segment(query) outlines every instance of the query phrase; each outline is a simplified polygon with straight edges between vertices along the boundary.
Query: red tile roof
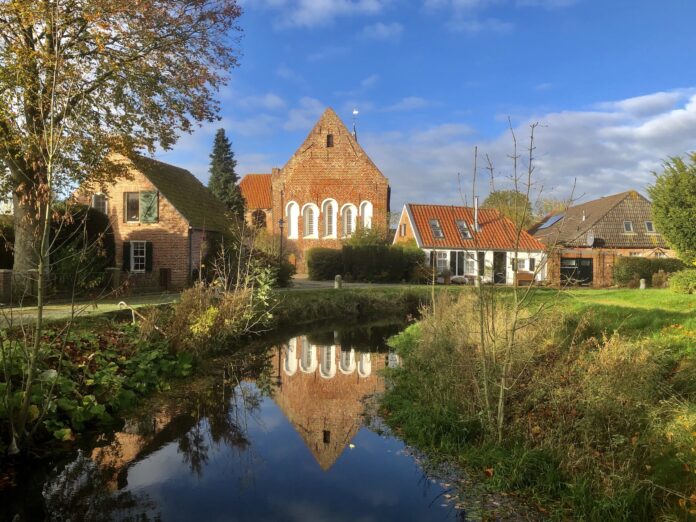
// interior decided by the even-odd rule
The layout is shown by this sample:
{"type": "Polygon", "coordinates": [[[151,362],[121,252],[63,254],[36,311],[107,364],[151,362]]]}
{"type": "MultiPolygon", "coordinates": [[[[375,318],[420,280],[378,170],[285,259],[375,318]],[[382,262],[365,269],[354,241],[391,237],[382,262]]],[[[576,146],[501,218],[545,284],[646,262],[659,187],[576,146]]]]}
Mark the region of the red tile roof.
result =
{"type": "MultiPolygon", "coordinates": [[[[417,233],[422,248],[472,249],[497,250],[514,250],[516,241],[516,229],[513,223],[494,209],[479,208],[479,218],[480,232],[474,232],[474,209],[469,207],[419,204],[407,204],[407,209],[417,233]],[[455,220],[465,220],[472,235],[472,239],[463,239],[458,230],[455,220]],[[444,234],[443,238],[434,238],[429,221],[432,219],[437,219],[444,234]]],[[[523,230],[520,234],[518,249],[524,251],[542,251],[546,249],[542,243],[523,230]]]]}
{"type": "Polygon", "coordinates": [[[240,181],[239,186],[246,203],[246,208],[250,210],[259,209],[270,209],[272,206],[272,201],[271,174],[248,174],[240,181]]]}

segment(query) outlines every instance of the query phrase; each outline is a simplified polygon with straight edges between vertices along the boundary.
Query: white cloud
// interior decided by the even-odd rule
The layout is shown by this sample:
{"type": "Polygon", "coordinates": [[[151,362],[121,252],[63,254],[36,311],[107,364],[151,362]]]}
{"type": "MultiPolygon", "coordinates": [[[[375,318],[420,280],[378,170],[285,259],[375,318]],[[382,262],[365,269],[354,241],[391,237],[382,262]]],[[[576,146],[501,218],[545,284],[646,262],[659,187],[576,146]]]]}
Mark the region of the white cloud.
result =
{"type": "Polygon", "coordinates": [[[316,122],[325,109],[325,106],[317,99],[308,97],[304,97],[299,101],[299,106],[290,110],[288,115],[288,119],[283,126],[284,129],[289,131],[302,130],[309,130],[316,122]]]}
{"type": "Polygon", "coordinates": [[[262,95],[250,96],[243,98],[239,101],[239,105],[246,108],[251,109],[276,110],[285,108],[286,104],[285,102],[281,97],[274,93],[270,93],[270,92],[262,95]]]}
{"type": "Polygon", "coordinates": [[[327,46],[322,48],[322,49],[307,56],[307,61],[312,62],[316,62],[343,55],[349,52],[350,48],[346,46],[327,46]]]}
{"type": "Polygon", "coordinates": [[[362,88],[367,89],[373,87],[379,80],[379,75],[377,74],[372,74],[361,81],[361,86],[362,88]]]}
{"type": "Polygon", "coordinates": [[[400,39],[403,32],[403,25],[397,22],[389,23],[378,22],[374,24],[365,26],[360,34],[361,38],[368,40],[397,42],[400,39]]]}
{"type": "MultiPolygon", "coordinates": [[[[695,149],[696,121],[696,88],[604,103],[601,108],[582,111],[566,111],[528,116],[518,121],[515,127],[521,154],[529,138],[529,123],[540,122],[535,134],[535,166],[539,189],[543,185],[545,194],[568,198],[574,179],[578,181],[575,196],[598,197],[631,189],[642,191],[652,182],[652,172],[660,169],[663,160],[672,155],[682,155],[695,149]],[[677,99],[670,107],[665,100],[662,111],[645,114],[641,106],[657,107],[657,100],[673,99],[677,99]]],[[[479,194],[485,197],[488,187],[487,174],[483,166],[485,154],[490,156],[499,175],[498,185],[505,182],[505,176],[510,174],[512,143],[508,130],[488,140],[477,140],[473,130],[465,125],[453,123],[418,131],[362,135],[362,143],[375,162],[390,180],[393,190],[393,207],[398,208],[406,201],[438,202],[448,204],[460,203],[458,172],[464,175],[462,188],[470,197],[474,145],[479,148],[479,194]]]]}
{"type": "Polygon", "coordinates": [[[403,98],[397,102],[384,108],[385,111],[407,111],[421,109],[433,105],[433,102],[420,97],[411,96],[403,98]]]}
{"type": "Polygon", "coordinates": [[[390,0],[259,0],[251,4],[244,2],[250,6],[258,6],[279,12],[275,22],[276,27],[290,27],[309,28],[319,26],[325,26],[331,24],[336,18],[344,16],[373,15],[380,13],[390,0]]]}

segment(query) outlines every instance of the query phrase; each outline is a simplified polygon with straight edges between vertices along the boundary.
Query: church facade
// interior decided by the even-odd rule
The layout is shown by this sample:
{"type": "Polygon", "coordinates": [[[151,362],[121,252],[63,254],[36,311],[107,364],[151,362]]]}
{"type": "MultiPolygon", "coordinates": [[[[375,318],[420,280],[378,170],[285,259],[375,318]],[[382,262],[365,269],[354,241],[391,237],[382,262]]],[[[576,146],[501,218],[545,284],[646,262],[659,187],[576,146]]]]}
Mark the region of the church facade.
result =
{"type": "Polygon", "coordinates": [[[286,251],[296,252],[296,264],[299,271],[305,270],[305,254],[308,249],[316,247],[341,248],[343,241],[360,228],[378,228],[387,234],[390,193],[389,181],[361,148],[355,136],[350,132],[332,109],[328,108],[319,119],[303,143],[282,168],[274,168],[270,174],[248,174],[240,181],[240,188],[246,201],[248,222],[281,237],[286,251]]]}

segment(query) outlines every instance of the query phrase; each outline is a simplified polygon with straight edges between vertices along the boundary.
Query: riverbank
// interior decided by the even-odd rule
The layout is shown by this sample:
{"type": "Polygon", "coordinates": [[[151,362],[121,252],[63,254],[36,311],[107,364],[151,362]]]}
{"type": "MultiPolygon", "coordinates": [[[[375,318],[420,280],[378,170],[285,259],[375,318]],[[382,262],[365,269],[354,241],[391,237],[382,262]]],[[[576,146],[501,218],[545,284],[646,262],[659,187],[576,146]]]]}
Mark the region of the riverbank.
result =
{"type": "MultiPolygon", "coordinates": [[[[81,432],[112,423],[143,397],[155,391],[166,390],[172,380],[190,376],[206,357],[227,351],[231,352],[251,343],[261,335],[270,335],[273,331],[338,319],[355,321],[390,318],[401,320],[417,315],[420,307],[428,301],[430,293],[426,287],[416,288],[309,290],[298,292],[278,292],[264,327],[232,339],[219,339],[224,344],[216,345],[207,343],[193,351],[175,344],[171,331],[183,335],[192,335],[176,327],[167,327],[176,319],[175,304],[170,302],[149,306],[145,302],[138,312],[144,319],[131,324],[130,312],[117,312],[117,307],[97,317],[78,317],[69,324],[59,320],[51,322],[42,339],[42,357],[37,372],[40,376],[35,389],[35,405],[30,408],[29,422],[33,424],[34,444],[29,448],[33,452],[43,453],[63,444],[71,444],[81,432]],[[46,404],[47,396],[53,397],[46,404]]],[[[9,378],[21,380],[23,372],[19,357],[13,355],[14,351],[22,350],[21,331],[17,328],[13,343],[6,342],[9,378]]],[[[3,401],[0,406],[0,455],[5,455],[9,445],[8,413],[3,401]]],[[[8,398],[9,402],[19,403],[21,391],[15,390],[8,398]]],[[[0,398],[8,392],[5,382],[0,384],[0,398]]],[[[199,327],[200,322],[189,327],[199,327]]]]}
{"type": "MultiPolygon", "coordinates": [[[[383,412],[390,425],[409,442],[434,457],[456,463],[489,490],[514,493],[538,505],[550,518],[594,520],[687,520],[696,514],[696,371],[696,297],[674,294],[666,290],[576,290],[559,294],[544,289],[528,305],[533,310],[549,301],[554,307],[535,318],[539,328],[511,362],[514,376],[505,399],[504,437],[501,443],[484,430],[480,358],[465,332],[478,327],[465,319],[473,310],[466,297],[436,303],[440,308],[390,341],[405,360],[402,369],[389,371],[392,384],[383,401],[383,412]]],[[[495,387],[497,375],[489,372],[488,386],[495,387]]]]}

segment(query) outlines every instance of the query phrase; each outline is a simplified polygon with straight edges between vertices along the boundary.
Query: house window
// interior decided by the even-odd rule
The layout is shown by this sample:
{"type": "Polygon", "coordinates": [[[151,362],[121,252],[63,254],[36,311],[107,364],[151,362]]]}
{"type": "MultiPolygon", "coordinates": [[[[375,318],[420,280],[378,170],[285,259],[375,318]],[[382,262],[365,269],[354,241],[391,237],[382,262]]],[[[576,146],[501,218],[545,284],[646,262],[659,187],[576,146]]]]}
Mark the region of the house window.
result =
{"type": "Polygon", "coordinates": [[[313,236],[316,234],[316,230],[315,226],[316,224],[314,208],[310,207],[306,207],[303,214],[304,222],[304,236],[307,237],[313,236]]]}
{"type": "Polygon", "coordinates": [[[333,205],[329,203],[325,208],[325,235],[329,236],[334,234],[334,224],[335,218],[334,213],[334,209],[333,205]]]}
{"type": "Polygon", "coordinates": [[[466,273],[469,274],[475,274],[476,272],[476,258],[475,254],[471,253],[466,253],[466,273]]]}
{"type": "Polygon", "coordinates": [[[406,235],[406,224],[404,223],[400,225],[400,235],[401,237],[405,237],[406,235]]]}
{"type": "Polygon", "coordinates": [[[528,261],[528,269],[530,272],[534,272],[535,270],[535,259],[533,258],[529,258],[528,261]]]}
{"type": "Polygon", "coordinates": [[[352,207],[346,207],[343,212],[343,232],[345,237],[352,235],[353,231],[353,227],[354,213],[352,207]]]}
{"type": "Polygon", "coordinates": [[[137,192],[125,192],[126,205],[125,214],[127,222],[140,222],[140,194],[137,192]]]}
{"type": "Polygon", "coordinates": [[[646,231],[649,233],[654,233],[655,231],[654,226],[652,221],[646,221],[645,224],[646,231]]]}
{"type": "Polygon", "coordinates": [[[286,208],[287,228],[288,239],[297,239],[298,235],[299,206],[296,202],[292,201],[287,204],[286,208]]]}
{"type": "Polygon", "coordinates": [[[438,271],[443,271],[449,268],[449,264],[448,253],[447,251],[437,251],[436,254],[436,266],[438,271]]]}
{"type": "Polygon", "coordinates": [[[252,226],[259,228],[266,228],[266,214],[264,210],[258,209],[252,213],[252,226]]]}
{"type": "Polygon", "coordinates": [[[92,198],[92,207],[97,210],[103,213],[103,214],[107,214],[108,207],[107,204],[107,197],[103,194],[94,194],[92,198]]]}
{"type": "Polygon", "coordinates": [[[632,221],[624,221],[623,226],[624,224],[624,232],[627,233],[633,233],[633,225],[632,221]]]}
{"type": "Polygon", "coordinates": [[[472,236],[467,224],[464,220],[456,220],[456,224],[461,238],[467,240],[472,238],[472,236]]]}
{"type": "Polygon", "coordinates": [[[371,228],[372,221],[373,207],[372,203],[368,201],[363,201],[360,206],[360,212],[362,223],[363,228],[371,228]]]}
{"type": "Polygon", "coordinates": [[[430,219],[429,222],[431,229],[433,237],[437,239],[441,239],[444,238],[444,234],[440,225],[440,224],[439,220],[435,219],[430,219]]]}
{"type": "Polygon", "coordinates": [[[131,258],[130,262],[131,272],[146,272],[146,241],[130,241],[131,249],[131,258]]]}
{"type": "Polygon", "coordinates": [[[333,147],[334,145],[334,139],[333,134],[327,134],[327,138],[326,145],[328,147],[333,147]]]}

